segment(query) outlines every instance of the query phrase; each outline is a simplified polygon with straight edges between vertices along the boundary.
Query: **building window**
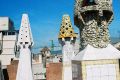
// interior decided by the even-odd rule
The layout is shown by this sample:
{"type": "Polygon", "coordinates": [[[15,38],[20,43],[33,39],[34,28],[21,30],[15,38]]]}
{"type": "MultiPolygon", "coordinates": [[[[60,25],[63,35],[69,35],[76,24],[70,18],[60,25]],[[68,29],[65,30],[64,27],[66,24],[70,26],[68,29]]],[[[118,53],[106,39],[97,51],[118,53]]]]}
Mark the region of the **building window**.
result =
{"type": "Polygon", "coordinates": [[[7,32],[3,32],[3,35],[7,35],[7,32]]]}
{"type": "Polygon", "coordinates": [[[11,32],[8,32],[8,35],[12,35],[11,32]]]}
{"type": "Polygon", "coordinates": [[[12,32],[12,35],[15,35],[15,32],[12,32]]]}

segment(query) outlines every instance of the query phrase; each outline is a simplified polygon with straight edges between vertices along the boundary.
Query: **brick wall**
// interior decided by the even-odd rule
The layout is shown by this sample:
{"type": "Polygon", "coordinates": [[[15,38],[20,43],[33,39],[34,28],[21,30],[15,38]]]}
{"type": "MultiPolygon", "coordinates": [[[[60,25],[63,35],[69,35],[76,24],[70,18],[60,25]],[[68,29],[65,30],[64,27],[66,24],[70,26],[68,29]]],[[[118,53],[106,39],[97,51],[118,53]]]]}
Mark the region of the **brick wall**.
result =
{"type": "Polygon", "coordinates": [[[46,79],[49,80],[62,80],[62,63],[50,63],[46,65],[46,79]]]}
{"type": "Polygon", "coordinates": [[[17,68],[18,64],[18,60],[15,60],[11,62],[11,65],[8,65],[7,68],[9,79],[10,80],[16,80],[17,68]]]}

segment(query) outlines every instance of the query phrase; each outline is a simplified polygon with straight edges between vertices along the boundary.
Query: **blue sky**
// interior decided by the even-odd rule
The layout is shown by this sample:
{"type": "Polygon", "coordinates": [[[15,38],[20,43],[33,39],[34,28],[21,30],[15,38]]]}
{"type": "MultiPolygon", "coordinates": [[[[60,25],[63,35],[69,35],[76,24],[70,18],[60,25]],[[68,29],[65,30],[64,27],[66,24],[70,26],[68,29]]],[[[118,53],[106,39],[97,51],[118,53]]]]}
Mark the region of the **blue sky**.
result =
{"type": "MultiPolygon", "coordinates": [[[[50,40],[52,40],[53,39],[56,43],[57,41],[57,36],[59,32],[62,16],[64,14],[69,14],[71,18],[72,23],[75,30],[75,32],[79,32],[77,27],[75,26],[74,25],[73,17],[74,9],[74,0],[0,0],[0,16],[7,16],[11,18],[14,22],[16,30],[17,29],[19,29],[21,20],[21,17],[23,13],[28,13],[30,21],[31,27],[32,30],[35,43],[35,46],[38,47],[50,44],[50,40]]],[[[120,0],[115,0],[113,1],[114,15],[114,20],[110,26],[109,29],[110,29],[110,33],[112,37],[118,37],[118,31],[120,31],[120,0]]]]}

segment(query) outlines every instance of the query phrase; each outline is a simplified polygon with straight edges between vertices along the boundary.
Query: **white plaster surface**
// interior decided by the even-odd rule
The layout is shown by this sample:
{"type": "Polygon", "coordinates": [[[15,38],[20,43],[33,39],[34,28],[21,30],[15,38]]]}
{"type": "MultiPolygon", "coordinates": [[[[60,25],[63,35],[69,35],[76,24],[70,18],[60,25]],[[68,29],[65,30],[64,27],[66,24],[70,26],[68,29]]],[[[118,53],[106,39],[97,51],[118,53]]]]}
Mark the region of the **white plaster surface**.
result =
{"type": "Polygon", "coordinates": [[[70,44],[70,41],[66,41],[64,46],[63,47],[63,80],[72,80],[72,67],[71,60],[73,56],[74,58],[74,49],[72,44],[70,44]]]}
{"type": "Polygon", "coordinates": [[[80,61],[85,60],[94,60],[107,59],[120,59],[120,51],[115,48],[115,47],[110,44],[107,44],[109,45],[105,48],[95,48],[90,45],[87,45],[87,47],[76,55],[73,59],[72,57],[72,60],[80,61]]]}
{"type": "Polygon", "coordinates": [[[29,48],[22,48],[20,51],[20,55],[18,67],[17,73],[17,77],[16,80],[33,80],[32,72],[31,63],[31,52],[29,48]]]}
{"type": "Polygon", "coordinates": [[[24,44],[26,43],[24,42],[28,42],[29,46],[30,44],[32,47],[33,44],[33,39],[31,30],[28,16],[27,14],[23,14],[20,28],[19,34],[18,41],[17,45],[21,45],[21,41],[23,45],[24,44]],[[32,44],[32,45],[31,45],[31,44],[32,44]]]}
{"type": "Polygon", "coordinates": [[[63,47],[63,62],[67,62],[68,61],[69,63],[74,56],[74,49],[72,43],[71,45],[69,41],[66,41],[64,46],[63,47]]]}
{"type": "Polygon", "coordinates": [[[10,21],[8,17],[0,17],[0,31],[7,30],[9,30],[9,27],[12,27],[8,25],[11,23],[8,21],[10,21]]]}
{"type": "Polygon", "coordinates": [[[117,71],[116,68],[115,64],[105,64],[103,65],[90,65],[86,66],[86,72],[87,72],[86,76],[87,76],[86,80],[116,80],[116,75],[117,77],[116,72],[117,71]]]}
{"type": "Polygon", "coordinates": [[[32,65],[33,73],[34,80],[41,80],[39,79],[43,80],[41,79],[46,79],[45,75],[46,71],[46,68],[44,68],[42,63],[36,63],[38,64],[34,64],[32,65]]]}

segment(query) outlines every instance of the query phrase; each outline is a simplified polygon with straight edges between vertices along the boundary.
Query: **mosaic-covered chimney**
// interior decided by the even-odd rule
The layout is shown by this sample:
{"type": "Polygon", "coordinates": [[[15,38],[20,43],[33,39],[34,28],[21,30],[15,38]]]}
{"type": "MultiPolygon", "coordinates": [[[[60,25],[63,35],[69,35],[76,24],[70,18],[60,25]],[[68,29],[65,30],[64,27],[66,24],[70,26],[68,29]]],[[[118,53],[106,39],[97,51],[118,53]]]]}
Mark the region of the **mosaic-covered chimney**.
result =
{"type": "Polygon", "coordinates": [[[62,49],[63,64],[62,76],[62,80],[72,80],[72,68],[71,59],[75,56],[74,45],[76,38],[76,34],[74,32],[74,28],[73,30],[69,15],[65,14],[67,15],[63,15],[61,26],[58,38],[60,43],[61,44],[63,48],[62,49]],[[68,76],[69,74],[69,78],[68,76]]]}
{"type": "Polygon", "coordinates": [[[96,48],[103,48],[107,47],[107,46],[110,42],[109,35],[109,31],[108,27],[111,22],[113,19],[112,2],[112,0],[76,0],[75,6],[74,17],[74,21],[75,25],[79,28],[80,32],[81,49],[83,49],[89,44],[96,48]]]}
{"type": "Polygon", "coordinates": [[[72,43],[74,43],[76,39],[76,33],[75,35],[74,30],[72,26],[72,23],[71,23],[69,15],[65,14],[66,15],[63,15],[61,26],[60,31],[58,36],[59,42],[63,45],[64,45],[64,41],[72,41],[72,43]]]}

